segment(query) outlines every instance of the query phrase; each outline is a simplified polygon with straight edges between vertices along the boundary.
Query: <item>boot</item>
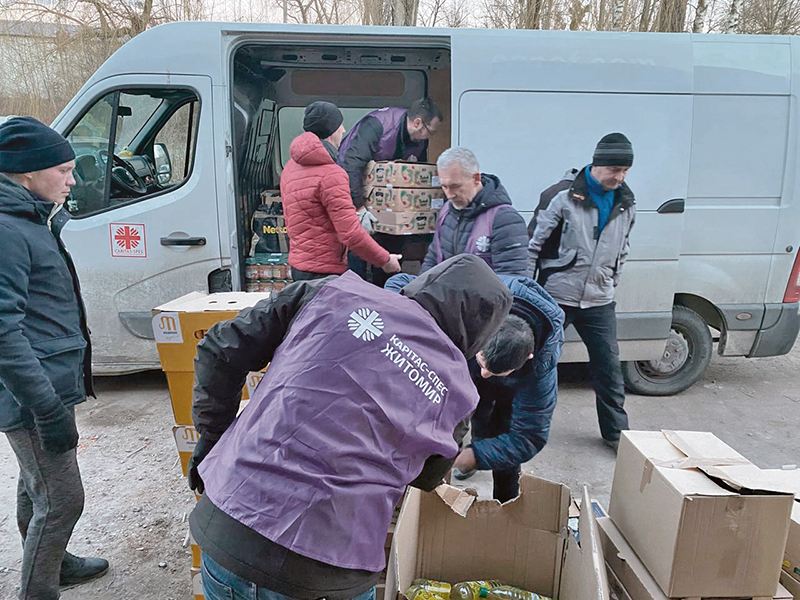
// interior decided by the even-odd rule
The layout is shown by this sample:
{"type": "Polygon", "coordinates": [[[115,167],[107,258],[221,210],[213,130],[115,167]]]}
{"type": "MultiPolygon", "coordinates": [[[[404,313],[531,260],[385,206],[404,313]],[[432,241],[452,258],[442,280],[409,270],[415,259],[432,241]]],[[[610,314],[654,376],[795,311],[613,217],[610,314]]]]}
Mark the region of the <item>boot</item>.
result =
{"type": "Polygon", "coordinates": [[[84,558],[75,556],[66,551],[62,560],[60,572],[60,585],[63,586],[80,584],[99,577],[105,574],[109,568],[109,564],[107,560],[100,558],[86,557],[84,558]]]}

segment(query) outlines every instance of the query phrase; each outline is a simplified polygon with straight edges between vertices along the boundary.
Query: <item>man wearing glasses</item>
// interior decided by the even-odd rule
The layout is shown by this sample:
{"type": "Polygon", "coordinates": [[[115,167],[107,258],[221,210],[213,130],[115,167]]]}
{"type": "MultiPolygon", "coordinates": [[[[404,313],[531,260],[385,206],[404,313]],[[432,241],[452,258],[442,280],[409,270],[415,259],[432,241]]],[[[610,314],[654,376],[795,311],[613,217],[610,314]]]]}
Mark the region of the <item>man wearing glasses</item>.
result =
{"type": "MultiPolygon", "coordinates": [[[[375,217],[365,208],[364,177],[369,161],[401,160],[427,162],[428,139],[437,133],[442,121],[442,111],[431,99],[426,97],[413,102],[408,109],[400,107],[387,107],[369,113],[353,126],[340,145],[338,157],[338,162],[348,174],[352,199],[357,210],[363,227],[371,234],[375,217]]],[[[364,277],[366,270],[366,262],[351,254],[349,258],[349,268],[364,277]]],[[[385,246],[393,240],[380,238],[376,240],[385,246]]],[[[400,249],[386,248],[391,252],[400,252],[400,249]]]]}

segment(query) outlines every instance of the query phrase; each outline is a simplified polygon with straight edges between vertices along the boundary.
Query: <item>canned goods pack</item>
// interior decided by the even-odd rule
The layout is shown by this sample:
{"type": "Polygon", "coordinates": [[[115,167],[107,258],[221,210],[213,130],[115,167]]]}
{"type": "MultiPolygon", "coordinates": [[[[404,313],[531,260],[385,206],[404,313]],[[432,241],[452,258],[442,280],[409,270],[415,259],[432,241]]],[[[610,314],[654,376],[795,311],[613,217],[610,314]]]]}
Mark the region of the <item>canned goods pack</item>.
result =
{"type": "Polygon", "coordinates": [[[264,292],[281,291],[293,281],[284,279],[280,280],[271,279],[269,280],[248,281],[246,285],[246,292],[264,292]]]}

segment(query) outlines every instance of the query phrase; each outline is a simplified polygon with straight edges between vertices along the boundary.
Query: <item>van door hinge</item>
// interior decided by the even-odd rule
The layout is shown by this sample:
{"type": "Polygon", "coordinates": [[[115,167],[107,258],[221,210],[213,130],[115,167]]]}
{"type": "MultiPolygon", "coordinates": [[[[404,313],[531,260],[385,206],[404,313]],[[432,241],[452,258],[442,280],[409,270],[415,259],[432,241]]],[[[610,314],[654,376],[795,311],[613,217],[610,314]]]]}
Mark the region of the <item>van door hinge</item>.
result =
{"type": "Polygon", "coordinates": [[[232,151],[232,147],[230,144],[226,144],[225,148],[226,154],[226,158],[231,156],[232,151]]]}

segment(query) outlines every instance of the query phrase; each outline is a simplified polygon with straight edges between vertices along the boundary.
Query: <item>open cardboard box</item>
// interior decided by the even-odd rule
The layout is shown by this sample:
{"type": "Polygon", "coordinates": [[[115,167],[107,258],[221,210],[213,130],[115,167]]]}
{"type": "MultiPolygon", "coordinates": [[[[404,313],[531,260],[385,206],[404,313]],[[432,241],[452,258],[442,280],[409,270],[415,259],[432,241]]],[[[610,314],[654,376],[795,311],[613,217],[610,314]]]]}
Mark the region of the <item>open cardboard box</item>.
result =
{"type": "Polygon", "coordinates": [[[607,600],[609,596],[603,556],[587,490],[584,489],[579,525],[580,545],[567,528],[571,495],[567,487],[523,473],[520,479],[521,496],[502,505],[495,500],[479,500],[465,491],[443,484],[430,494],[409,487],[394,534],[389,560],[384,600],[402,600],[402,593],[415,578],[427,578],[454,583],[467,580],[494,579],[559,600],[607,600]]]}
{"type": "Polygon", "coordinates": [[[610,500],[609,515],[666,595],[673,598],[706,597],[740,598],[773,597],[785,549],[797,472],[762,471],[709,432],[631,431],[621,437],[610,500]]]}
{"type": "MultiPolygon", "coordinates": [[[[603,553],[609,572],[609,580],[614,582],[611,587],[616,589],[618,596],[632,600],[669,600],[660,587],[609,517],[602,517],[597,519],[603,553]]],[[[771,597],[775,600],[792,600],[793,596],[785,586],[778,583],[777,589],[771,597]]]]}

